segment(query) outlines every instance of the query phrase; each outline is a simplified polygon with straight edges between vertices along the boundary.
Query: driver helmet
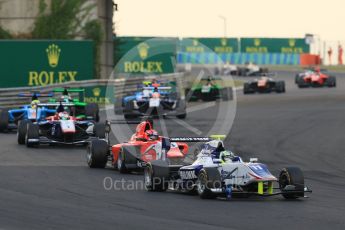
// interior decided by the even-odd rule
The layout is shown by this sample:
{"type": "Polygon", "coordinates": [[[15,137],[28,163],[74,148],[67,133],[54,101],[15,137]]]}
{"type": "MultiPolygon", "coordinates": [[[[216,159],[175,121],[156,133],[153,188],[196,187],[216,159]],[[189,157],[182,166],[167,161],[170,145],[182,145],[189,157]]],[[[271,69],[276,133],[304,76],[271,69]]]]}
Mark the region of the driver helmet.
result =
{"type": "Polygon", "coordinates": [[[159,137],[157,132],[154,130],[148,130],[145,132],[149,140],[158,140],[159,137]]]}
{"type": "Polygon", "coordinates": [[[225,163],[230,161],[230,162],[234,159],[235,155],[230,151],[224,150],[226,151],[221,151],[219,157],[221,161],[221,163],[225,163]]]}
{"type": "Polygon", "coordinates": [[[69,118],[69,116],[67,112],[60,112],[58,115],[60,120],[68,120],[69,118]]]}
{"type": "Polygon", "coordinates": [[[31,103],[31,107],[32,109],[36,109],[38,103],[39,105],[40,101],[38,100],[33,100],[31,103]]]}
{"type": "Polygon", "coordinates": [[[65,95],[61,96],[61,101],[67,103],[69,103],[71,99],[72,98],[68,95],[65,95]]]}

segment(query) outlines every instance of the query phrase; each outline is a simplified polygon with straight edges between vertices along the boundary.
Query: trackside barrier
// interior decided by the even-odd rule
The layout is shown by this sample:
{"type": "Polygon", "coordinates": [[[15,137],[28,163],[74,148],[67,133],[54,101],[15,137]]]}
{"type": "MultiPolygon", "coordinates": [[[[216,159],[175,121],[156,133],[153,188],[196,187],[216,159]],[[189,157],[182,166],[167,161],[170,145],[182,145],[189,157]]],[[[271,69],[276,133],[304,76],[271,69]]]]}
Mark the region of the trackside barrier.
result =
{"type": "MultiPolygon", "coordinates": [[[[127,78],[123,77],[110,80],[106,79],[99,79],[78,81],[61,83],[62,84],[54,84],[45,86],[29,87],[0,88],[0,108],[6,108],[15,107],[28,104],[32,99],[28,97],[18,97],[18,93],[28,93],[36,91],[43,92],[49,92],[56,88],[66,87],[75,88],[80,88],[94,86],[103,86],[114,87],[114,99],[122,98],[122,96],[132,93],[137,90],[137,85],[141,83],[145,80],[155,79],[159,80],[163,79],[167,80],[182,79],[183,73],[171,74],[167,74],[151,76],[137,77],[131,77],[127,78]]],[[[48,100],[47,98],[40,98],[41,101],[44,102],[48,100]]]]}

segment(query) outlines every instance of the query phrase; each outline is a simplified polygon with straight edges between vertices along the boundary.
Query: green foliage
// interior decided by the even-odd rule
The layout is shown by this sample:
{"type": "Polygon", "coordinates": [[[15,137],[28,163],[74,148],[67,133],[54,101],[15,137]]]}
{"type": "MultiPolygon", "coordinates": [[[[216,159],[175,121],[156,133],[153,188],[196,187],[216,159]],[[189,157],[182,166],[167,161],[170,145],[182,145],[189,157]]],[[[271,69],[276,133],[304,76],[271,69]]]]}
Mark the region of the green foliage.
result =
{"type": "Polygon", "coordinates": [[[39,7],[39,15],[35,23],[34,28],[31,36],[36,39],[73,39],[77,37],[85,37],[86,39],[90,39],[94,41],[95,74],[98,78],[100,74],[100,46],[103,36],[101,25],[98,20],[89,20],[90,12],[94,6],[94,4],[85,4],[87,0],[51,0],[51,4],[49,10],[45,0],[40,0],[39,7]],[[83,22],[86,24],[82,27],[83,22]]]}
{"type": "Polygon", "coordinates": [[[12,37],[12,36],[9,32],[5,30],[0,26],[0,39],[11,39],[12,37]]]}
{"type": "Polygon", "coordinates": [[[103,34],[101,24],[98,20],[93,20],[86,23],[83,30],[84,30],[85,36],[86,39],[90,39],[94,41],[94,47],[95,65],[95,75],[98,79],[100,76],[100,48],[101,42],[103,39],[103,34]]]}
{"type": "Polygon", "coordinates": [[[50,10],[46,8],[48,8],[44,0],[40,0],[39,9],[39,15],[35,23],[33,33],[32,32],[33,38],[42,39],[71,39],[78,35],[79,31],[83,28],[80,28],[81,22],[87,18],[91,9],[92,9],[93,5],[83,6],[86,0],[51,0],[50,10]]]}

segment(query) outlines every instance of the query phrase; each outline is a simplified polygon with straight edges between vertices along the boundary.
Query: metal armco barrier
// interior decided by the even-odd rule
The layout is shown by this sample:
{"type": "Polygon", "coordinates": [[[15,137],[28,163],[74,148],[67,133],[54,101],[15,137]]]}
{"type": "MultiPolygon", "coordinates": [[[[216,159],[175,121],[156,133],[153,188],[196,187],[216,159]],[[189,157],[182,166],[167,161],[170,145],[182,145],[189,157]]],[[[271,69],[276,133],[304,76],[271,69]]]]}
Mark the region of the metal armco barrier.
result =
{"type": "MultiPolygon", "coordinates": [[[[18,97],[18,93],[29,93],[34,91],[43,92],[50,92],[55,88],[66,87],[77,88],[81,88],[91,86],[103,86],[114,87],[114,98],[118,99],[125,95],[133,92],[137,90],[137,85],[141,83],[145,80],[154,79],[175,79],[184,75],[182,74],[167,74],[151,76],[139,77],[118,78],[110,80],[106,79],[100,79],[79,81],[69,82],[58,84],[54,84],[45,86],[31,87],[0,88],[0,108],[6,108],[19,106],[24,105],[30,103],[31,98],[22,97],[18,97]]],[[[45,101],[49,99],[46,98],[40,98],[41,101],[45,101]]]]}

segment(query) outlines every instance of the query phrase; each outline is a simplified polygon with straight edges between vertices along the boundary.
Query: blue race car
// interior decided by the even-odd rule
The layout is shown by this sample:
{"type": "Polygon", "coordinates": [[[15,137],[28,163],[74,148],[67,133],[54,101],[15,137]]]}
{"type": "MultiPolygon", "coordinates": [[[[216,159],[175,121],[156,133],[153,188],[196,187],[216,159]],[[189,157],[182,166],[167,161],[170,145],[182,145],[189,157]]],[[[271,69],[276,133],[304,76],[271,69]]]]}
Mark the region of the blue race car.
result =
{"type": "Polygon", "coordinates": [[[170,83],[165,85],[157,83],[147,82],[143,82],[143,85],[138,86],[138,91],[133,94],[135,95],[130,95],[123,97],[122,102],[122,108],[125,119],[134,118],[142,116],[161,116],[165,117],[170,116],[175,116],[180,119],[184,119],[186,116],[186,105],[185,100],[180,98],[173,83],[170,83]]]}
{"type": "Polygon", "coordinates": [[[38,97],[50,97],[54,94],[46,94],[38,93],[28,94],[22,93],[17,96],[24,97],[32,97],[32,101],[31,101],[30,105],[25,105],[19,108],[13,109],[2,109],[0,112],[0,132],[10,131],[18,128],[18,123],[22,120],[27,120],[36,121],[38,117],[39,119],[43,119],[48,116],[52,115],[56,113],[56,109],[46,108],[45,107],[41,108],[36,108],[39,103],[38,97]]]}

